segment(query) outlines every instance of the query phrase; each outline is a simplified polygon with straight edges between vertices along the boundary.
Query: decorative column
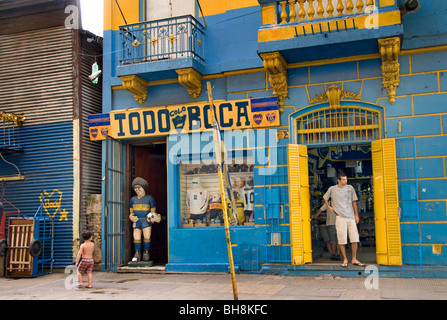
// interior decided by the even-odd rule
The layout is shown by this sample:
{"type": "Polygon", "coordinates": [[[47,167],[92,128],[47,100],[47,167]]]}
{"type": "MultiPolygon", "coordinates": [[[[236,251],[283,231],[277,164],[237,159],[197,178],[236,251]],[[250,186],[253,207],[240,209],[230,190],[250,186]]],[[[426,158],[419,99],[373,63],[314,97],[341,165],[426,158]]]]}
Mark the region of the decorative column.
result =
{"type": "Polygon", "coordinates": [[[383,78],[383,87],[387,90],[389,102],[392,104],[395,102],[396,89],[399,84],[399,67],[398,58],[400,51],[400,38],[396,37],[392,37],[394,38],[378,39],[379,47],[379,51],[381,56],[382,62],[382,66],[381,66],[383,78]]]}
{"type": "Polygon", "coordinates": [[[144,103],[147,97],[147,81],[135,75],[128,75],[124,76],[120,76],[120,78],[123,82],[123,88],[134,95],[136,101],[140,104],[144,103]]]}
{"type": "Polygon", "coordinates": [[[179,69],[175,71],[178,73],[178,80],[180,84],[187,88],[188,91],[191,97],[196,98],[201,95],[202,87],[202,78],[203,76],[199,72],[192,68],[188,68],[184,69],[179,69]]]}
{"type": "Polygon", "coordinates": [[[279,103],[279,111],[282,113],[284,110],[285,100],[288,95],[287,80],[287,63],[279,52],[271,52],[267,53],[260,54],[260,55],[264,62],[263,65],[269,75],[269,80],[270,84],[273,88],[273,95],[278,97],[279,103]]]}

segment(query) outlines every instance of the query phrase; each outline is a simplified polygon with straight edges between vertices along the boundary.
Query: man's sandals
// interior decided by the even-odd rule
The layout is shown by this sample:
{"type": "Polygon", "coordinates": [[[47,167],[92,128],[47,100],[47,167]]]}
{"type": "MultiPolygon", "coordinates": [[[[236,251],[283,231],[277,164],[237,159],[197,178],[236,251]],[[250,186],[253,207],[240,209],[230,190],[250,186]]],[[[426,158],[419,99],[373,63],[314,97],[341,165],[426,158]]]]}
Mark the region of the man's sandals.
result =
{"type": "MultiPolygon", "coordinates": [[[[351,264],[353,265],[362,267],[366,265],[360,262],[356,262],[351,264]]],[[[348,262],[346,260],[346,262],[344,261],[341,266],[343,267],[347,267],[348,266],[348,262]]]]}

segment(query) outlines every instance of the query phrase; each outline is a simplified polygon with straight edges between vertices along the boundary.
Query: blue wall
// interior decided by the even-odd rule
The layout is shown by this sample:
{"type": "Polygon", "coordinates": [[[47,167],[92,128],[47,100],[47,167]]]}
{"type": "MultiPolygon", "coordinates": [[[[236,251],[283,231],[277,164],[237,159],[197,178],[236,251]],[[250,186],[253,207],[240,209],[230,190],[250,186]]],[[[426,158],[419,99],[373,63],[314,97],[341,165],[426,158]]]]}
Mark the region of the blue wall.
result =
{"type": "MultiPolygon", "coordinates": [[[[40,205],[46,200],[52,203],[60,200],[60,205],[56,204],[48,210],[48,214],[53,216],[54,226],[54,268],[64,268],[73,262],[73,145],[72,122],[45,125],[24,127],[20,129],[20,143],[23,147],[24,152],[5,156],[6,160],[16,165],[24,176],[25,180],[6,182],[4,198],[18,208],[23,216],[34,216],[40,205]],[[43,200],[39,199],[43,195],[43,200]]],[[[0,175],[7,174],[18,174],[14,167],[3,162],[0,166],[0,175]]],[[[5,211],[15,211],[12,207],[5,204],[5,211]]]]}
{"type": "MultiPolygon", "coordinates": [[[[390,104],[382,83],[381,60],[380,55],[360,56],[366,52],[359,51],[357,56],[340,60],[330,60],[323,63],[311,62],[289,65],[287,72],[288,96],[285,102],[285,111],[281,115],[280,129],[290,128],[289,115],[307,107],[312,99],[334,84],[361,97],[362,101],[378,105],[383,108],[383,127],[384,137],[396,139],[399,196],[401,211],[401,233],[404,264],[447,265],[446,231],[447,143],[447,49],[441,46],[447,44],[447,1],[436,1],[420,0],[421,9],[408,13],[403,17],[404,31],[400,60],[400,83],[396,91],[396,103],[390,104]],[[439,254],[438,245],[443,249],[439,254]]],[[[208,100],[205,82],[210,81],[213,87],[213,99],[231,100],[272,96],[272,90],[266,73],[262,69],[262,61],[256,53],[257,31],[260,25],[260,7],[254,7],[226,12],[221,15],[207,16],[205,64],[205,75],[213,75],[212,79],[202,81],[203,93],[195,100],[190,97],[184,87],[176,83],[148,87],[148,99],[140,106],[129,92],[122,90],[111,90],[110,86],[121,85],[121,81],[113,75],[117,64],[119,43],[117,32],[105,31],[104,51],[114,53],[104,56],[104,64],[109,63],[110,71],[105,66],[104,77],[104,112],[119,109],[165,105],[208,100]],[[222,72],[234,70],[247,71],[229,75],[222,72]]],[[[268,246],[270,232],[280,232],[286,244],[290,237],[286,226],[289,222],[288,211],[287,164],[283,154],[289,139],[278,142],[276,175],[267,177],[260,175],[261,163],[255,169],[255,182],[257,203],[255,215],[257,227],[232,227],[231,232],[235,262],[242,265],[250,259],[266,262],[290,262],[290,247],[286,245],[279,248],[268,246]],[[283,203],[285,214],[283,220],[277,217],[278,207],[283,203]],[[257,252],[252,257],[246,252],[257,252]]],[[[188,229],[179,227],[177,184],[179,177],[177,164],[170,163],[168,168],[169,192],[169,264],[171,268],[198,270],[209,264],[218,269],[226,269],[228,258],[223,227],[213,227],[188,229]]],[[[250,140],[249,148],[259,148],[267,151],[265,142],[250,140]]],[[[168,142],[168,152],[173,145],[168,142]]]]}

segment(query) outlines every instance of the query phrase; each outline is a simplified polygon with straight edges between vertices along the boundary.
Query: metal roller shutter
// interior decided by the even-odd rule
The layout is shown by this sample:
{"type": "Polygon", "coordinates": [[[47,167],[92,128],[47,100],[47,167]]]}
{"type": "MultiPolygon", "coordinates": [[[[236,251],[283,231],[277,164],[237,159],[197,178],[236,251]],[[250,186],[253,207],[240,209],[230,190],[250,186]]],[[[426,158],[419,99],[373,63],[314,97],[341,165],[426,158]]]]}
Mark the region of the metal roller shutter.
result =
{"type": "Polygon", "coordinates": [[[73,36],[72,31],[62,26],[52,28],[36,30],[13,34],[0,35],[0,84],[0,110],[7,113],[23,114],[25,118],[24,126],[31,126],[66,121],[72,121],[73,117],[73,36]]]}

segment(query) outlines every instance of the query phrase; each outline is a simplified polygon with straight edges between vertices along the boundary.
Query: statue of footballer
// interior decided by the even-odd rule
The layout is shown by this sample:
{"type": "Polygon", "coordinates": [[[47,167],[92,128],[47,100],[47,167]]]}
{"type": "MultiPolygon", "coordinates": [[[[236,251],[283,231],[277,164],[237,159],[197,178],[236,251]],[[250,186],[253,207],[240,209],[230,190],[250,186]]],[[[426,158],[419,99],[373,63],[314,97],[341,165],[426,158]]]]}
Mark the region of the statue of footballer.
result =
{"type": "Polygon", "coordinates": [[[161,220],[161,216],[156,213],[156,204],[152,195],[147,195],[146,192],[148,188],[148,182],[139,176],[132,181],[132,187],[137,194],[130,199],[130,213],[129,217],[133,224],[133,236],[135,252],[132,262],[138,262],[142,259],[144,261],[150,261],[149,251],[151,242],[151,232],[152,224],[155,222],[159,223],[161,220]]]}

